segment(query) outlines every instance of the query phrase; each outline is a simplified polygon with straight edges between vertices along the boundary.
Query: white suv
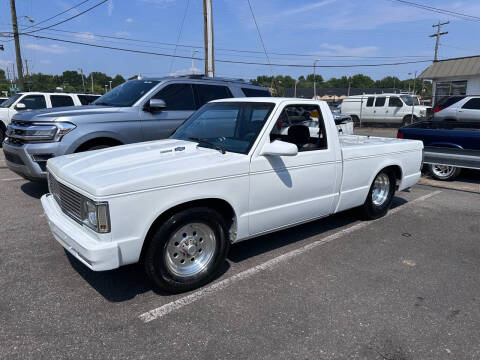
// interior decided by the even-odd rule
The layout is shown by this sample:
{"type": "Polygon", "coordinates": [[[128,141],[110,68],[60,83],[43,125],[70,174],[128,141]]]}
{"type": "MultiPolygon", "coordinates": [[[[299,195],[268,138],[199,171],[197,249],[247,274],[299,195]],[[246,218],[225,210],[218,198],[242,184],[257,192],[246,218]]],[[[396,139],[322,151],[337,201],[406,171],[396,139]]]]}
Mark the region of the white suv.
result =
{"type": "Polygon", "coordinates": [[[480,121],[480,96],[451,96],[440,101],[435,105],[434,112],[434,120],[461,121],[473,122],[480,121]]]}
{"type": "Polygon", "coordinates": [[[34,110],[48,108],[68,106],[76,106],[87,105],[97,99],[101,95],[87,94],[59,93],[31,92],[25,92],[21,93],[18,93],[1,103],[0,108],[0,144],[3,141],[7,125],[11,122],[13,115],[22,110],[34,110]]]}

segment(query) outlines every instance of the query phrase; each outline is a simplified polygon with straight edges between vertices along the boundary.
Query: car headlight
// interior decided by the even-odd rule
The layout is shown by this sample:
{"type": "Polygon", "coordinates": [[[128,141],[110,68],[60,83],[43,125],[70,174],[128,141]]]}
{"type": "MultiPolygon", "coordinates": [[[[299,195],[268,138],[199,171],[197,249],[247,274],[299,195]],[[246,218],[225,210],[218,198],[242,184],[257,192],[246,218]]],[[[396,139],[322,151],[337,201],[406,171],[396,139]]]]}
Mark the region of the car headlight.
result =
{"type": "Polygon", "coordinates": [[[107,202],[95,202],[85,198],[85,218],[83,223],[95,231],[101,233],[106,233],[110,232],[109,210],[107,202]]]}
{"type": "Polygon", "coordinates": [[[77,127],[73,124],[66,122],[60,122],[55,124],[57,128],[58,129],[54,139],[56,141],[60,141],[64,135],[65,136],[68,133],[76,128],[77,127]]]}

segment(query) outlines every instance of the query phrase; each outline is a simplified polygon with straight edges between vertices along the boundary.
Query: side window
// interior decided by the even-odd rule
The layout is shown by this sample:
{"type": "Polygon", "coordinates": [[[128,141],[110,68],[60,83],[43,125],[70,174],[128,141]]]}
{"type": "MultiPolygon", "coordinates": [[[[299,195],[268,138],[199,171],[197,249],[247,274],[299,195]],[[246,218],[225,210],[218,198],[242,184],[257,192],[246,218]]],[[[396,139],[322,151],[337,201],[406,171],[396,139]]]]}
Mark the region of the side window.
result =
{"type": "Polygon", "coordinates": [[[368,107],[372,107],[374,102],[374,99],[376,98],[372,97],[368,97],[368,99],[366,105],[368,107]]]}
{"type": "Polygon", "coordinates": [[[389,100],[389,107],[402,107],[403,105],[402,101],[397,97],[390,97],[389,100]]]}
{"type": "Polygon", "coordinates": [[[464,109],[480,110],[480,98],[474,98],[469,100],[461,107],[464,109]]]}
{"type": "Polygon", "coordinates": [[[233,96],[227,86],[210,85],[198,84],[193,85],[197,94],[198,103],[198,107],[202,106],[206,103],[213,100],[227,98],[232,98],[233,96]]]}
{"type": "Polygon", "coordinates": [[[158,99],[165,101],[166,105],[166,110],[182,110],[184,111],[195,110],[195,106],[192,88],[190,84],[172,84],[168,85],[159,91],[153,98],[158,99]]]}
{"type": "Polygon", "coordinates": [[[271,97],[271,95],[269,91],[265,89],[266,90],[261,89],[249,88],[242,88],[242,91],[246,97],[271,97]]]}
{"type": "Polygon", "coordinates": [[[82,105],[88,105],[90,104],[98,98],[100,96],[86,95],[78,95],[79,100],[82,105]]]}
{"type": "Polygon", "coordinates": [[[52,104],[52,107],[74,106],[74,104],[73,100],[70,96],[62,95],[50,95],[50,99],[52,104]]]}
{"type": "Polygon", "coordinates": [[[377,97],[375,103],[375,107],[383,107],[385,105],[386,99],[385,97],[377,97]]]}
{"type": "Polygon", "coordinates": [[[45,97],[42,95],[28,95],[19,101],[22,103],[26,106],[26,109],[30,109],[33,110],[38,109],[42,109],[46,108],[46,104],[45,97]]]}
{"type": "Polygon", "coordinates": [[[279,140],[295,144],[298,148],[299,152],[318,150],[327,148],[327,140],[323,117],[319,107],[315,105],[288,105],[282,111],[270,135],[270,141],[279,140]]]}

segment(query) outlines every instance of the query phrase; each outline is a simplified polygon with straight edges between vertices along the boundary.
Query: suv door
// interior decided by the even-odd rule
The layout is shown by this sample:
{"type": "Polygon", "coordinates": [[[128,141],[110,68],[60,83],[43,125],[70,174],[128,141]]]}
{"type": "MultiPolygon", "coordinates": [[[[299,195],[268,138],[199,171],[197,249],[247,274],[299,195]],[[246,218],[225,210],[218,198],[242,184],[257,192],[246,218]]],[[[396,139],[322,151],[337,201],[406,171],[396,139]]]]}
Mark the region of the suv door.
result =
{"type": "Polygon", "coordinates": [[[361,104],[361,106],[363,106],[361,114],[361,121],[364,122],[362,121],[370,122],[374,120],[374,111],[373,104],[374,106],[375,96],[371,96],[367,98],[363,98],[358,100],[361,104]]]}
{"type": "Polygon", "coordinates": [[[377,122],[388,122],[387,118],[387,114],[386,112],[388,108],[386,106],[386,97],[384,96],[377,96],[375,100],[374,109],[374,121],[377,122]]]}
{"type": "Polygon", "coordinates": [[[388,100],[388,107],[386,111],[386,119],[390,122],[396,122],[400,121],[400,123],[403,119],[403,114],[402,109],[404,105],[401,99],[397,96],[390,96],[388,100]]]}
{"type": "Polygon", "coordinates": [[[480,121],[480,98],[472,98],[466,102],[462,107],[458,109],[457,117],[459,121],[480,121]]]}
{"type": "Polygon", "coordinates": [[[142,129],[143,137],[145,141],[163,139],[168,138],[178,126],[182,124],[196,109],[192,85],[188,83],[168,83],[151,98],[163,100],[167,107],[160,111],[150,111],[147,106],[141,111],[142,129]]]}

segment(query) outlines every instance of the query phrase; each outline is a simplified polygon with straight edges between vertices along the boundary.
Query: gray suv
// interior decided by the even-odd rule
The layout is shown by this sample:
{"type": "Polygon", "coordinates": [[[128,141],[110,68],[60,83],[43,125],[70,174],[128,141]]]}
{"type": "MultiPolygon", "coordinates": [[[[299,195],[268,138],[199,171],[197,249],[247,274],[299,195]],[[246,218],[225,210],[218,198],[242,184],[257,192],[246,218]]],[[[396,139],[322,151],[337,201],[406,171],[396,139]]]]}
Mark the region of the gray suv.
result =
{"type": "Polygon", "coordinates": [[[480,122],[480,96],[451,96],[453,97],[444,98],[435,105],[434,110],[434,120],[458,121],[467,122],[480,122]]]}
{"type": "Polygon", "coordinates": [[[77,152],[99,149],[118,145],[166,138],[197,109],[209,101],[222,98],[271,96],[269,90],[243,81],[196,76],[184,77],[145,78],[128,81],[110,91],[88,106],[78,107],[70,107],[20,112],[14,116],[7,130],[3,148],[7,165],[10,169],[25,178],[34,181],[40,181],[46,179],[46,163],[49,158],[77,152]]]}

